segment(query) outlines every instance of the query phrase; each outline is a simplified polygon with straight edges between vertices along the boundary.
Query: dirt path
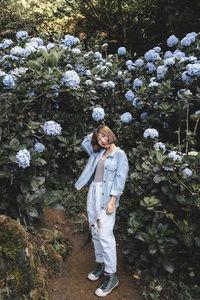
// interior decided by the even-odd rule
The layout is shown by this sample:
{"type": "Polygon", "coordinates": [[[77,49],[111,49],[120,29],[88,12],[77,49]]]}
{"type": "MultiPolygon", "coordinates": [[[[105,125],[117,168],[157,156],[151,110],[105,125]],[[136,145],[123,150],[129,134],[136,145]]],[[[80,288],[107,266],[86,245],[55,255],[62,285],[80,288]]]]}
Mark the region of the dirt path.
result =
{"type": "MultiPolygon", "coordinates": [[[[65,260],[62,274],[56,274],[55,277],[50,280],[48,284],[48,288],[49,300],[92,300],[99,299],[94,293],[95,289],[103,282],[104,278],[102,276],[97,282],[92,282],[87,279],[87,274],[96,266],[92,242],[90,242],[83,248],[82,248],[87,238],[87,234],[84,234],[76,232],[75,227],[66,219],[54,226],[65,233],[68,237],[72,246],[72,252],[65,260]]],[[[120,246],[117,240],[118,264],[118,277],[120,282],[117,288],[113,290],[111,294],[105,298],[109,300],[121,300],[125,299],[132,300],[144,300],[144,298],[141,294],[141,292],[136,289],[136,285],[129,268],[124,264],[120,246]]]]}

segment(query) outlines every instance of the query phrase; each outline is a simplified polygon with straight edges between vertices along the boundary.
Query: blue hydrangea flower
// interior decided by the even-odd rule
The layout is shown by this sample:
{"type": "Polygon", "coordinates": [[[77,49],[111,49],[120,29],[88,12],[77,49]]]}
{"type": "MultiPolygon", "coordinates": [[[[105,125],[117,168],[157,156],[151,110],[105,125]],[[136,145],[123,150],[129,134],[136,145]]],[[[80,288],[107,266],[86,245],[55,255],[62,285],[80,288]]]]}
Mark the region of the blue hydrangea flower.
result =
{"type": "Polygon", "coordinates": [[[129,71],[133,71],[135,68],[135,66],[133,65],[128,65],[127,67],[129,71]]]}
{"type": "Polygon", "coordinates": [[[102,56],[100,52],[96,51],[98,52],[95,52],[93,56],[96,61],[98,60],[102,60],[102,56]]]}
{"type": "Polygon", "coordinates": [[[101,85],[102,87],[102,88],[106,89],[108,84],[106,81],[104,83],[103,81],[101,85]]]}
{"type": "Polygon", "coordinates": [[[104,114],[104,109],[99,107],[95,108],[94,107],[92,114],[92,118],[96,121],[102,120],[104,118],[105,112],[104,114]]]}
{"type": "Polygon", "coordinates": [[[188,36],[193,43],[196,39],[197,33],[196,32],[192,32],[187,34],[186,35],[187,38],[188,36]]]}
{"type": "Polygon", "coordinates": [[[12,55],[24,56],[25,51],[24,48],[17,46],[16,46],[12,48],[10,52],[12,55]]]}
{"type": "Polygon", "coordinates": [[[160,79],[166,78],[165,77],[168,70],[168,68],[164,66],[158,66],[157,71],[157,78],[160,79]]]}
{"type": "Polygon", "coordinates": [[[181,163],[182,157],[176,153],[178,152],[176,151],[171,151],[168,153],[168,157],[173,159],[173,161],[180,161],[181,163]]]}
{"type": "Polygon", "coordinates": [[[158,131],[156,129],[152,128],[149,128],[145,130],[143,134],[144,138],[147,139],[148,137],[154,139],[158,137],[159,135],[158,131]]]}
{"type": "Polygon", "coordinates": [[[138,78],[136,78],[133,83],[133,89],[136,90],[140,87],[142,86],[143,82],[143,81],[138,78]]]}
{"type": "Polygon", "coordinates": [[[187,71],[186,71],[182,73],[182,81],[189,85],[190,84],[194,81],[193,80],[190,76],[189,77],[187,71]]]}
{"type": "Polygon", "coordinates": [[[145,119],[148,114],[147,112],[143,112],[142,114],[141,112],[140,118],[141,120],[145,119]]]}
{"type": "Polygon", "coordinates": [[[42,46],[44,43],[42,39],[38,37],[35,37],[31,38],[30,42],[33,43],[31,42],[36,43],[37,43],[38,46],[42,46]]]}
{"type": "Polygon", "coordinates": [[[24,40],[28,38],[28,33],[25,31],[18,31],[16,34],[16,38],[19,40],[24,40]]]}
{"type": "Polygon", "coordinates": [[[151,81],[153,82],[150,82],[149,87],[156,87],[160,84],[159,83],[155,81],[151,81]]]}
{"type": "Polygon", "coordinates": [[[121,117],[120,116],[122,122],[124,123],[128,123],[132,121],[132,116],[130,112],[126,112],[122,114],[121,117]]]}
{"type": "Polygon", "coordinates": [[[10,89],[11,88],[15,86],[15,83],[12,76],[13,75],[7,74],[3,77],[2,82],[5,87],[10,89]]]}
{"type": "Polygon", "coordinates": [[[146,65],[146,66],[148,69],[149,73],[154,73],[152,72],[156,71],[156,67],[152,62],[148,62],[146,65]]]}
{"type": "Polygon", "coordinates": [[[172,167],[165,166],[164,169],[166,171],[173,171],[174,168],[172,167]]]}
{"type": "Polygon", "coordinates": [[[164,59],[170,58],[173,57],[173,53],[170,51],[166,51],[164,55],[164,59]]]}
{"type": "Polygon", "coordinates": [[[72,51],[73,54],[80,54],[81,52],[82,51],[78,48],[73,48],[72,51]]]}
{"type": "Polygon", "coordinates": [[[122,77],[123,74],[122,71],[118,71],[117,75],[119,78],[122,77]]]}
{"type": "Polygon", "coordinates": [[[174,57],[178,59],[184,59],[185,57],[185,53],[177,49],[176,49],[173,54],[174,57]]]}
{"type": "Polygon", "coordinates": [[[30,98],[34,97],[35,95],[34,91],[33,93],[32,91],[29,95],[30,98]]]}
{"type": "Polygon", "coordinates": [[[62,80],[67,87],[72,88],[76,87],[80,82],[80,79],[77,73],[73,70],[68,70],[70,71],[66,71],[65,74],[64,78],[62,80]]]}
{"type": "Polygon", "coordinates": [[[146,61],[151,62],[156,62],[154,61],[159,60],[161,59],[159,55],[155,50],[151,49],[150,50],[146,52],[144,56],[146,60],[146,61]]]}
{"type": "Polygon", "coordinates": [[[182,172],[184,177],[186,178],[192,176],[192,172],[189,168],[185,168],[182,172]]]}
{"type": "Polygon", "coordinates": [[[124,47],[119,47],[117,51],[118,55],[122,56],[125,55],[126,55],[126,48],[124,47]]]}
{"type": "Polygon", "coordinates": [[[90,70],[88,69],[87,69],[84,74],[88,77],[91,77],[92,75],[90,70]]]}
{"type": "Polygon", "coordinates": [[[171,57],[164,60],[164,65],[166,66],[170,66],[175,64],[175,58],[173,57],[171,57]]]}
{"type": "Polygon", "coordinates": [[[200,115],[200,110],[199,110],[195,112],[195,115],[200,115]]]}
{"type": "Polygon", "coordinates": [[[186,47],[190,46],[192,42],[190,38],[188,37],[184,37],[180,42],[180,43],[182,47],[186,47]]]}
{"type": "Polygon", "coordinates": [[[191,96],[192,95],[191,91],[187,89],[188,90],[184,89],[180,89],[179,91],[178,89],[177,96],[178,97],[180,98],[181,95],[191,96]]]}
{"type": "Polygon", "coordinates": [[[20,167],[25,168],[29,166],[30,166],[30,161],[31,159],[30,152],[26,149],[22,150],[19,150],[16,155],[16,162],[19,166],[20,167]]]}
{"type": "Polygon", "coordinates": [[[162,50],[161,49],[159,46],[157,46],[153,48],[154,51],[158,53],[162,50]]]}
{"type": "Polygon", "coordinates": [[[133,101],[134,98],[134,94],[132,90],[128,90],[125,94],[125,99],[128,101],[133,101]]]}
{"type": "Polygon", "coordinates": [[[107,49],[108,47],[108,43],[104,43],[101,47],[103,48],[101,49],[107,49]]]}
{"type": "Polygon", "coordinates": [[[41,143],[40,142],[36,142],[35,146],[34,144],[34,149],[38,152],[43,152],[45,150],[45,146],[41,143]]]}
{"type": "Polygon", "coordinates": [[[154,144],[154,149],[158,150],[156,151],[162,150],[163,153],[167,152],[166,151],[166,147],[162,142],[158,142],[154,144]]]}
{"type": "Polygon", "coordinates": [[[186,70],[190,77],[191,76],[196,76],[200,77],[200,63],[196,63],[194,64],[189,64],[186,66],[186,70]]]}
{"type": "Polygon", "coordinates": [[[178,39],[175,35],[171,35],[167,40],[167,44],[169,47],[173,47],[174,46],[177,44],[179,40],[178,39]]]}
{"type": "Polygon", "coordinates": [[[115,83],[114,82],[110,80],[110,81],[107,82],[107,87],[110,88],[115,88],[115,83]]]}
{"type": "Polygon", "coordinates": [[[69,35],[65,35],[65,37],[63,41],[64,47],[71,47],[71,46],[76,44],[77,42],[78,44],[78,40],[73,36],[68,34],[69,35]]]}
{"type": "Polygon", "coordinates": [[[56,136],[61,134],[62,129],[59,123],[58,123],[54,121],[50,120],[51,121],[46,121],[43,126],[44,133],[49,136],[56,136]]]}
{"type": "Polygon", "coordinates": [[[127,60],[129,61],[125,61],[127,62],[125,63],[128,68],[129,65],[133,65],[133,61],[131,60],[127,60]]]}
{"type": "Polygon", "coordinates": [[[24,51],[25,49],[24,54],[24,56],[27,57],[33,53],[37,51],[37,49],[33,46],[30,44],[26,44],[24,51]]]}
{"type": "Polygon", "coordinates": [[[144,60],[142,59],[138,59],[135,61],[135,65],[138,67],[140,67],[144,64],[144,60]]]}
{"type": "Polygon", "coordinates": [[[55,47],[55,44],[53,43],[48,43],[46,47],[47,49],[48,50],[49,50],[55,47]]]}
{"type": "Polygon", "coordinates": [[[0,70],[0,77],[4,76],[6,73],[5,72],[0,70]]]}
{"type": "Polygon", "coordinates": [[[140,109],[143,107],[142,103],[140,102],[142,102],[140,97],[135,97],[133,100],[132,105],[137,108],[140,109]]]}
{"type": "Polygon", "coordinates": [[[4,49],[10,47],[13,43],[14,42],[10,39],[5,39],[3,43],[3,47],[4,49]]]}

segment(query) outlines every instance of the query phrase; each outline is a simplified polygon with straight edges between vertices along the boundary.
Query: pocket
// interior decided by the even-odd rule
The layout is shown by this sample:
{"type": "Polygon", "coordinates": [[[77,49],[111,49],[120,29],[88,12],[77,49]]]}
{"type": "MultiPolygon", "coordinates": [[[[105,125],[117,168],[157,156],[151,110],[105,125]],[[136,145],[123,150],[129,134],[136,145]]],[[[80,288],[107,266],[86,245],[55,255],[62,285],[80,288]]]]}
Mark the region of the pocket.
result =
{"type": "Polygon", "coordinates": [[[111,164],[110,166],[109,164],[108,171],[108,181],[113,181],[114,177],[116,173],[117,165],[115,164],[111,164]]]}

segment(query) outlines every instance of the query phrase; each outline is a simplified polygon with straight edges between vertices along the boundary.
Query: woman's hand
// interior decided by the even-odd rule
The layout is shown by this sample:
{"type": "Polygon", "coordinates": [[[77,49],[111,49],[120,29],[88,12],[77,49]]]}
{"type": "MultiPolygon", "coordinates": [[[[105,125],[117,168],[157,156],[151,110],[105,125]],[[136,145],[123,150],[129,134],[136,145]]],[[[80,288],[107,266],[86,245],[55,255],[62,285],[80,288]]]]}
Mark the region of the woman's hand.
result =
{"type": "Polygon", "coordinates": [[[112,214],[114,212],[115,206],[116,197],[114,196],[112,196],[106,207],[106,213],[108,214],[112,214]]]}

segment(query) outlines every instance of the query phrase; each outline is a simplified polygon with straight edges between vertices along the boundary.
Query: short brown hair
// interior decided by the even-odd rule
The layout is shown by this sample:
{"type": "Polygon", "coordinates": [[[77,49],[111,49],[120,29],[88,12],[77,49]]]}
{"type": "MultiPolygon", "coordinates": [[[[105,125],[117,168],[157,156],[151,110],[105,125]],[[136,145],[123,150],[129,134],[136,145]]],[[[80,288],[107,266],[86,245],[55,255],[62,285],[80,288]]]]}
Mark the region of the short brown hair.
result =
{"type": "Polygon", "coordinates": [[[115,135],[109,127],[105,125],[101,125],[93,131],[92,140],[93,151],[95,152],[99,152],[101,148],[101,147],[98,142],[97,138],[99,133],[103,134],[108,137],[108,143],[111,144],[115,142],[116,141],[116,137],[115,135]]]}

